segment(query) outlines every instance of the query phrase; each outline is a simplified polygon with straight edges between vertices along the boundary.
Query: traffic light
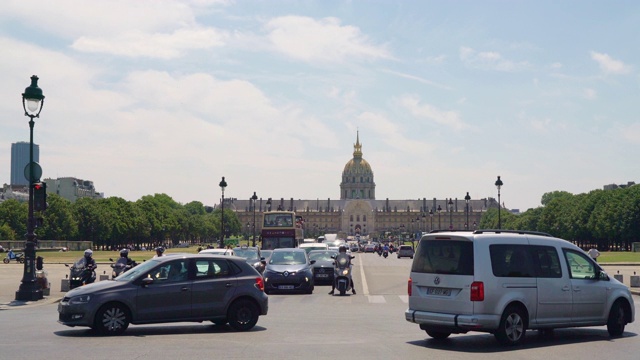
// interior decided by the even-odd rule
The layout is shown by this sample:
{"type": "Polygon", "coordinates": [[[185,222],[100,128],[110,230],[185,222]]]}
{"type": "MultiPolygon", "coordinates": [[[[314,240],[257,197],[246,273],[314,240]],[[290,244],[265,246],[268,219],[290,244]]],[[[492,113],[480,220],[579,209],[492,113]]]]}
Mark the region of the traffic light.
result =
{"type": "Polygon", "coordinates": [[[41,182],[39,183],[35,183],[32,185],[33,189],[33,207],[34,211],[45,211],[47,207],[46,198],[46,182],[41,182]]]}

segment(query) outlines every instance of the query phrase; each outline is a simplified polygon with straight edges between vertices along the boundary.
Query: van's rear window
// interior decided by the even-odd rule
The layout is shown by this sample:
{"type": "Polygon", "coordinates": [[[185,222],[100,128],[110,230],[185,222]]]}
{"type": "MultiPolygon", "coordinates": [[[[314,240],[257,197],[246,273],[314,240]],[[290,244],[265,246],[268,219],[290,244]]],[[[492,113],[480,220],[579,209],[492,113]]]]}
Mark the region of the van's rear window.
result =
{"type": "Polygon", "coordinates": [[[426,240],[421,240],[417,249],[412,266],[412,272],[425,273],[445,274],[466,275],[473,275],[474,268],[473,243],[469,241],[441,240],[426,240]]]}

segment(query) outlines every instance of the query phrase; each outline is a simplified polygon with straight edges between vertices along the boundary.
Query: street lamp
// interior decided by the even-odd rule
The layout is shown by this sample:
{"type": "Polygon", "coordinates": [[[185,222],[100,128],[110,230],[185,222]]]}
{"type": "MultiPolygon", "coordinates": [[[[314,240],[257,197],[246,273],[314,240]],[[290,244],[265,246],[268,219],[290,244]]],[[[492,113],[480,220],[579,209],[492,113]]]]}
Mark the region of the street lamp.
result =
{"type": "Polygon", "coordinates": [[[253,203],[253,237],[252,246],[255,247],[256,245],[256,233],[255,235],[256,229],[256,220],[255,216],[256,206],[256,201],[258,198],[255,191],[251,199],[253,203]]]}
{"type": "Polygon", "coordinates": [[[222,208],[221,217],[221,235],[220,248],[224,248],[224,238],[225,234],[224,217],[224,192],[227,185],[226,180],[225,182],[225,177],[222,177],[222,179],[219,185],[221,189],[222,195],[221,210],[222,208]]]}
{"type": "Polygon", "coordinates": [[[469,203],[471,198],[469,194],[469,192],[467,192],[467,193],[464,199],[465,199],[466,207],[466,215],[465,230],[467,230],[469,225],[469,203]]]}
{"type": "Polygon", "coordinates": [[[268,210],[266,211],[271,211],[271,207],[272,203],[271,198],[269,198],[266,203],[267,207],[268,210]]]}
{"type": "Polygon", "coordinates": [[[26,116],[30,118],[29,124],[30,130],[30,141],[29,182],[28,218],[27,231],[27,239],[25,247],[25,259],[23,277],[15,299],[21,301],[31,301],[38,300],[43,298],[42,290],[36,282],[35,273],[36,243],[34,209],[34,192],[33,185],[35,181],[35,175],[36,165],[33,161],[33,138],[34,118],[38,118],[43,106],[45,96],[37,83],[39,78],[34,74],[31,78],[31,85],[27,87],[22,95],[23,108],[26,116]]]}
{"type": "Polygon", "coordinates": [[[433,209],[431,209],[429,210],[430,220],[430,228],[429,230],[430,232],[433,231],[433,209]]]}
{"type": "Polygon", "coordinates": [[[442,210],[440,205],[439,204],[437,209],[438,215],[438,230],[441,230],[441,212],[442,210]]]}
{"type": "Polygon", "coordinates": [[[452,198],[450,198],[448,203],[449,207],[450,217],[450,225],[449,229],[452,230],[453,230],[452,216],[453,212],[453,203],[452,198]]]}
{"type": "Polygon", "coordinates": [[[501,214],[500,193],[501,185],[502,187],[503,183],[500,178],[500,176],[498,176],[495,185],[497,187],[498,193],[498,229],[501,229],[501,214]]]}

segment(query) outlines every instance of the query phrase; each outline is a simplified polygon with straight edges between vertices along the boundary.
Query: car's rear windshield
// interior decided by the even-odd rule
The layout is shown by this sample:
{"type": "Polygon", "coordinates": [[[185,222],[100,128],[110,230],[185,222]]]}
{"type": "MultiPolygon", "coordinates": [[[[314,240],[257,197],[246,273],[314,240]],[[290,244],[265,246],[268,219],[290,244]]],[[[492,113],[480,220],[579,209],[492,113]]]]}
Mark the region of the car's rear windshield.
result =
{"type": "Polygon", "coordinates": [[[473,247],[473,243],[469,241],[446,240],[434,239],[424,239],[421,240],[414,256],[414,260],[412,266],[412,272],[425,273],[445,274],[466,275],[473,275],[474,264],[473,247]]]}

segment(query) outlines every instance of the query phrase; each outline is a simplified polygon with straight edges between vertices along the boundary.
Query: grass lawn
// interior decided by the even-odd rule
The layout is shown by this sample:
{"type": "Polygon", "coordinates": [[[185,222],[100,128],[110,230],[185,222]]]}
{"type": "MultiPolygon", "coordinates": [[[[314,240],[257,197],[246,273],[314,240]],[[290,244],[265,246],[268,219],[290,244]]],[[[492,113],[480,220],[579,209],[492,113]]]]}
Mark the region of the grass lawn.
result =
{"type": "Polygon", "coordinates": [[[603,263],[640,263],[640,252],[601,252],[599,259],[598,257],[598,262],[603,263]]]}
{"type": "MultiPolygon", "coordinates": [[[[45,264],[62,263],[72,264],[84,255],[84,251],[69,251],[65,252],[53,251],[38,251],[36,256],[43,256],[45,264]]],[[[119,251],[93,251],[93,258],[99,263],[110,263],[109,258],[113,258],[116,261],[119,256],[119,251]]],[[[129,251],[129,257],[139,263],[152,258],[155,254],[155,251],[129,251]]],[[[192,246],[188,248],[177,248],[167,249],[165,253],[197,253],[197,246],[192,246]]]]}

